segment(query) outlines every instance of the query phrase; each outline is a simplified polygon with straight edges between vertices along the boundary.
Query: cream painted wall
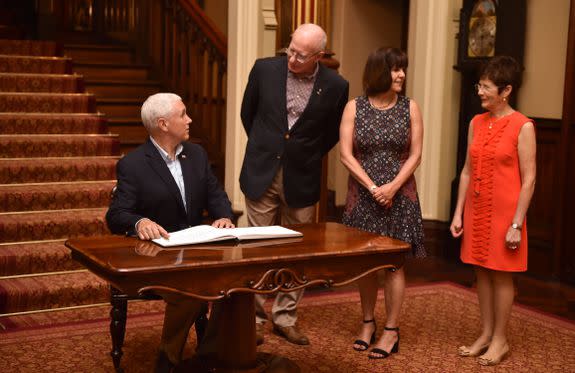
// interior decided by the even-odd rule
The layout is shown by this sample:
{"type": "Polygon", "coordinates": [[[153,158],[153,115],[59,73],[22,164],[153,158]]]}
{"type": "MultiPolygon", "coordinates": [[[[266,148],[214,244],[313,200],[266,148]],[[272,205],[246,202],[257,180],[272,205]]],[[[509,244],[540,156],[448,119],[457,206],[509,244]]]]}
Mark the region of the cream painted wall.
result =
{"type": "MultiPolygon", "coordinates": [[[[424,121],[424,150],[422,163],[416,174],[424,219],[449,221],[451,182],[455,176],[455,166],[458,124],[460,76],[452,67],[456,64],[458,21],[462,0],[410,0],[410,10],[408,50],[409,59],[407,94],[420,104],[424,121]]],[[[528,0],[524,85],[519,96],[518,109],[531,117],[561,118],[570,0],[528,0]]],[[[333,0],[333,32],[330,36],[335,57],[341,62],[340,73],[350,81],[350,98],[361,94],[361,75],[368,53],[379,46],[387,44],[399,45],[401,21],[399,17],[400,0],[385,1],[369,0],[333,0]]],[[[243,198],[237,182],[246,140],[239,123],[239,105],[249,70],[255,58],[264,55],[261,39],[266,30],[261,26],[262,4],[258,0],[242,0],[242,6],[230,1],[230,15],[235,13],[238,18],[229,22],[234,42],[230,41],[228,91],[228,148],[226,174],[226,188],[235,208],[243,209],[243,198]]],[[[340,163],[338,149],[330,153],[328,188],[336,190],[336,205],[344,205],[347,188],[347,173],[340,163]]]]}
{"type": "Polygon", "coordinates": [[[532,117],[551,118],[558,119],[562,118],[562,113],[568,28],[569,20],[570,0],[527,0],[527,20],[525,54],[524,61],[525,69],[523,77],[523,87],[519,91],[517,109],[526,115],[532,117]]]}
{"type": "MultiPolygon", "coordinates": [[[[410,58],[410,66],[408,70],[407,94],[418,102],[422,111],[425,131],[422,163],[416,174],[424,219],[449,221],[451,183],[455,176],[455,164],[457,140],[460,80],[460,75],[451,67],[456,64],[458,21],[462,0],[411,0],[410,7],[408,54],[410,58]]],[[[527,115],[535,117],[561,118],[569,10],[570,0],[552,0],[552,7],[549,0],[528,0],[524,85],[519,95],[518,109],[527,115]]],[[[369,29],[381,30],[382,20],[388,15],[385,10],[374,8],[374,1],[356,1],[334,0],[334,48],[342,63],[341,73],[351,82],[351,97],[361,93],[361,72],[367,51],[361,59],[357,53],[369,43],[369,39],[351,37],[360,33],[370,34],[369,29]],[[359,22],[359,17],[364,16],[358,6],[369,10],[368,22],[359,22]],[[372,19],[380,20],[375,26],[370,23],[372,19]]],[[[347,173],[338,164],[339,153],[330,154],[329,186],[336,189],[336,204],[343,205],[346,188],[347,173]]]]}
{"type": "MultiPolygon", "coordinates": [[[[331,39],[332,50],[336,53],[335,58],[341,62],[339,73],[350,82],[350,99],[362,95],[362,76],[365,62],[369,54],[378,47],[385,46],[393,46],[400,47],[401,43],[402,9],[402,0],[380,1],[376,0],[333,0],[333,25],[331,39]]],[[[336,191],[336,205],[344,205],[346,196],[348,173],[339,160],[339,149],[337,145],[329,154],[328,188],[336,191]]]]}
{"type": "MultiPolygon", "coordinates": [[[[410,22],[408,54],[411,62],[407,74],[407,95],[418,102],[422,111],[425,129],[423,162],[416,174],[424,219],[449,220],[450,185],[455,173],[455,162],[459,85],[459,76],[452,68],[456,58],[456,36],[458,25],[456,21],[462,0],[411,0],[410,5],[410,22]]],[[[389,45],[401,46],[401,1],[378,1],[368,0],[358,1],[334,0],[334,19],[333,48],[341,62],[340,73],[350,81],[350,98],[362,94],[361,81],[364,63],[369,53],[378,46],[389,45]]],[[[339,161],[339,153],[336,149],[330,154],[329,187],[336,190],[336,205],[344,205],[348,174],[339,161]]]]}
{"type": "Polygon", "coordinates": [[[333,15],[332,46],[341,65],[339,71],[350,83],[350,97],[356,97],[362,94],[362,75],[365,62],[369,54],[378,47],[385,46],[391,46],[400,47],[402,30],[402,0],[389,0],[385,1],[373,0],[333,0],[333,15]]]}
{"type": "MultiPolygon", "coordinates": [[[[277,24],[274,14],[274,0],[241,0],[243,1],[229,1],[228,47],[227,96],[226,127],[226,155],[225,188],[234,210],[245,211],[245,201],[239,185],[239,180],[247,139],[240,117],[241,103],[251,68],[257,58],[273,56],[275,52],[275,35],[277,24]]],[[[238,226],[246,226],[248,221],[245,213],[239,218],[238,226]]]]}
{"type": "Polygon", "coordinates": [[[421,164],[416,174],[423,219],[449,221],[449,214],[451,191],[451,183],[455,175],[456,152],[457,142],[460,76],[453,68],[456,63],[458,23],[456,21],[459,17],[462,0],[410,0],[410,22],[408,42],[408,53],[410,60],[408,75],[407,95],[414,99],[420,106],[424,124],[424,140],[421,164]]]}

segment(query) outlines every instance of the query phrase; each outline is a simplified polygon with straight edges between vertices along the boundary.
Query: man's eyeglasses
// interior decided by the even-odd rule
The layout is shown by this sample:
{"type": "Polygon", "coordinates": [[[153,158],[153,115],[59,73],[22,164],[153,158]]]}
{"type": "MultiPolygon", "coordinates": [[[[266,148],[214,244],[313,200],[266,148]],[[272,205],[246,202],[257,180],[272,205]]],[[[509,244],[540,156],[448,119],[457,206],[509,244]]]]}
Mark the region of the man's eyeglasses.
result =
{"type": "Polygon", "coordinates": [[[307,56],[302,55],[295,51],[290,47],[286,48],[286,53],[289,59],[293,56],[298,63],[303,64],[307,62],[313,57],[320,53],[322,51],[319,51],[307,56]]]}

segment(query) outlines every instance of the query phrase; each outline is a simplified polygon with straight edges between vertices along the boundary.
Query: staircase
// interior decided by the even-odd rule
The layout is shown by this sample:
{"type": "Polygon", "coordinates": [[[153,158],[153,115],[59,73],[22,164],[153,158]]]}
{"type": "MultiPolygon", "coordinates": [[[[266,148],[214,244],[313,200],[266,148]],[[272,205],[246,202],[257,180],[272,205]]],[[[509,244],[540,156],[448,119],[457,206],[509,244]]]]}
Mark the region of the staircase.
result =
{"type": "Polygon", "coordinates": [[[96,99],[96,107],[97,111],[105,114],[108,120],[108,128],[111,133],[118,134],[122,153],[126,153],[143,143],[147,137],[147,133],[140,120],[140,109],[143,102],[149,95],[162,91],[160,81],[151,78],[152,73],[149,65],[135,63],[136,58],[131,48],[122,45],[91,41],[89,35],[84,43],[64,44],[64,54],[72,59],[74,71],[84,77],[85,91],[93,94],[96,99]]]}
{"type": "MultiPolygon", "coordinates": [[[[64,243],[67,238],[108,233],[104,218],[115,181],[115,165],[120,156],[144,142],[147,135],[140,118],[140,106],[148,95],[161,91],[176,92],[182,97],[194,121],[191,133],[193,142],[201,142],[208,152],[217,175],[223,183],[225,151],[225,90],[227,55],[225,39],[214,27],[195,3],[184,0],[143,0],[136,2],[93,2],[94,9],[87,23],[75,24],[79,2],[72,0],[53,2],[50,9],[36,10],[46,20],[32,19],[13,2],[0,0],[0,329],[3,316],[60,308],[84,306],[108,302],[109,286],[75,263],[64,243]],[[37,30],[36,36],[61,42],[19,40],[31,29],[37,30]],[[14,22],[16,13],[22,21],[14,22]]],[[[43,2],[28,2],[40,6],[43,2]]]]}
{"type": "Polygon", "coordinates": [[[115,184],[115,166],[120,154],[119,136],[109,134],[106,117],[97,111],[104,111],[95,104],[98,92],[87,93],[86,88],[98,84],[97,79],[88,80],[71,68],[77,62],[63,55],[63,49],[53,42],[0,40],[0,316],[46,309],[94,304],[108,301],[109,292],[107,284],[75,263],[64,243],[66,238],[108,233],[104,218],[109,202],[110,191],[115,184]]]}

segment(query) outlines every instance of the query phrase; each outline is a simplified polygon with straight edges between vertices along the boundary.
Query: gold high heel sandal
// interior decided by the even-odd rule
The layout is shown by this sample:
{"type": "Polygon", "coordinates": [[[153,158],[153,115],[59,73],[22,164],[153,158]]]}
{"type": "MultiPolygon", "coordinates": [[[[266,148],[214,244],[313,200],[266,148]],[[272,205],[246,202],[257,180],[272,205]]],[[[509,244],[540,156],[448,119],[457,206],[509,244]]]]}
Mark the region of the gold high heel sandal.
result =
{"type": "Polygon", "coordinates": [[[498,357],[491,359],[493,358],[487,358],[483,355],[478,358],[478,363],[481,365],[487,366],[491,366],[499,364],[509,352],[509,347],[507,343],[506,343],[503,348],[502,352],[498,357]]]}
{"type": "Polygon", "coordinates": [[[460,346],[458,349],[458,355],[461,357],[474,357],[478,356],[483,353],[488,349],[490,342],[487,343],[479,347],[479,349],[475,351],[472,351],[469,347],[465,346],[460,346]]]}

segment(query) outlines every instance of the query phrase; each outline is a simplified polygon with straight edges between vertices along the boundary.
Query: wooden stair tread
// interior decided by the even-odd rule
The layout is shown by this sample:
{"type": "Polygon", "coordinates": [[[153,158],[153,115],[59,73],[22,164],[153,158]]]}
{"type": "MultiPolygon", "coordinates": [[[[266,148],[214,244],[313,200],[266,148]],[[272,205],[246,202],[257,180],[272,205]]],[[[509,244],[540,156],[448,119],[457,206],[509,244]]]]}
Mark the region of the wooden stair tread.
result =
{"type": "Polygon", "coordinates": [[[29,56],[62,56],[62,51],[61,44],[54,42],[56,41],[34,40],[16,40],[0,39],[0,54],[4,54],[9,53],[10,55],[29,56]]]}
{"type": "Polygon", "coordinates": [[[22,56],[4,55],[0,54],[0,71],[6,72],[23,73],[27,72],[30,73],[59,73],[63,74],[72,72],[72,59],[65,57],[28,56],[22,56]]]}
{"type": "Polygon", "coordinates": [[[121,103],[135,104],[140,106],[142,103],[142,99],[140,98],[115,98],[100,97],[97,101],[98,104],[123,104],[121,103]]]}
{"type": "MultiPolygon", "coordinates": [[[[39,163],[46,158],[40,157],[30,157],[21,159],[19,158],[0,158],[0,166],[5,165],[16,160],[20,163],[24,163],[28,162],[33,163],[39,163]]],[[[88,160],[95,163],[102,161],[118,160],[121,157],[117,156],[93,156],[91,157],[81,157],[82,160],[88,160]]],[[[70,162],[72,163],[78,161],[78,157],[53,157],[45,161],[52,162],[63,163],[70,162]]]]}
{"type": "Polygon", "coordinates": [[[0,195],[4,194],[13,193],[29,192],[30,193],[47,193],[57,191],[57,192],[69,190],[74,190],[78,191],[87,190],[107,190],[109,194],[116,183],[116,180],[98,180],[94,181],[61,182],[37,183],[30,183],[8,184],[0,184],[0,195]]]}
{"type": "Polygon", "coordinates": [[[49,217],[64,221],[77,218],[78,215],[86,214],[89,217],[98,217],[103,216],[101,212],[106,212],[108,207],[100,207],[96,208],[77,208],[62,210],[25,211],[11,212],[4,212],[0,213],[0,218],[2,218],[4,223],[26,221],[40,221],[44,218],[49,217]]]}
{"type": "Polygon", "coordinates": [[[0,244],[0,276],[10,276],[39,273],[66,271],[82,268],[81,265],[72,259],[70,250],[64,244],[65,240],[53,240],[51,241],[45,241],[23,242],[4,244],[0,244]]]}
{"type": "Polygon", "coordinates": [[[84,157],[62,157],[40,158],[0,158],[0,184],[33,183],[42,182],[80,181],[99,180],[107,180],[115,178],[115,166],[120,156],[86,156],[84,157]]]}
{"type": "Polygon", "coordinates": [[[84,81],[87,85],[101,84],[120,85],[161,85],[160,81],[151,79],[140,79],[136,80],[126,79],[121,79],[99,78],[85,78],[84,81]]]}
{"type": "Polygon", "coordinates": [[[116,184],[116,180],[106,180],[102,181],[61,182],[45,183],[0,184],[0,212],[16,212],[40,210],[62,210],[74,208],[93,208],[106,207],[109,205],[111,192],[116,184]]]}
{"type": "Polygon", "coordinates": [[[110,123],[115,123],[113,124],[120,122],[122,123],[127,122],[136,122],[140,124],[142,124],[141,119],[140,117],[119,117],[115,116],[117,117],[109,118],[108,121],[110,123]]]}
{"type": "Polygon", "coordinates": [[[41,78],[47,77],[56,79],[57,78],[82,78],[82,75],[76,74],[75,73],[69,74],[58,74],[36,73],[30,73],[28,72],[24,73],[20,73],[4,72],[0,71],[0,77],[8,77],[6,76],[13,77],[43,77],[41,78]]]}
{"type": "Polygon", "coordinates": [[[62,60],[69,61],[72,59],[71,58],[64,56],[38,56],[32,55],[28,56],[20,55],[14,55],[4,54],[0,53],[0,59],[35,59],[48,61],[51,60],[62,60]]]}
{"type": "Polygon", "coordinates": [[[0,141],[5,140],[12,140],[29,139],[39,141],[60,141],[68,139],[75,139],[79,140],[87,138],[116,138],[119,136],[116,134],[112,134],[108,133],[106,134],[40,134],[36,135],[32,134],[0,134],[0,141]]]}
{"type": "Polygon", "coordinates": [[[130,47],[122,45],[115,44],[93,43],[65,43],[63,46],[65,50],[68,49],[87,49],[108,50],[129,51],[133,50],[130,47]]]}
{"type": "Polygon", "coordinates": [[[86,96],[93,97],[94,95],[90,93],[61,93],[39,92],[0,92],[0,96],[21,96],[38,97],[36,96],[45,97],[51,97],[49,96],[58,97],[66,96],[69,97],[82,97],[86,96]]]}
{"type": "Polygon", "coordinates": [[[107,62],[99,62],[95,61],[91,62],[87,62],[73,61],[73,65],[83,67],[83,66],[90,67],[113,68],[127,68],[142,69],[146,69],[150,68],[150,64],[136,63],[129,63],[107,62]]]}
{"type": "Polygon", "coordinates": [[[69,134],[65,135],[55,134],[41,134],[37,135],[31,134],[27,135],[21,134],[12,134],[8,135],[0,135],[0,157],[7,158],[24,158],[42,155],[46,158],[67,156],[74,157],[115,155],[119,155],[120,148],[118,135],[112,134],[69,134]]]}
{"type": "Polygon", "coordinates": [[[96,117],[104,119],[105,115],[101,113],[71,113],[43,112],[0,112],[0,120],[2,120],[2,117],[14,117],[14,116],[31,118],[36,117],[47,117],[51,119],[66,118],[77,118],[92,117],[96,117]]]}
{"type": "Polygon", "coordinates": [[[21,212],[10,212],[0,213],[0,228],[3,233],[3,239],[9,242],[30,241],[48,239],[64,239],[70,237],[89,236],[109,233],[105,221],[106,208],[95,208],[39,211],[21,212]]]}
{"type": "Polygon", "coordinates": [[[116,179],[112,179],[108,180],[86,181],[64,182],[38,183],[30,183],[8,184],[0,184],[0,191],[4,191],[19,188],[26,188],[28,189],[37,187],[44,188],[52,186],[61,187],[73,186],[84,187],[89,187],[93,185],[105,184],[112,183],[116,183],[116,179]]]}
{"type": "Polygon", "coordinates": [[[102,303],[107,301],[109,296],[109,284],[87,271],[58,274],[48,274],[30,277],[0,279],[0,299],[6,300],[0,310],[0,314],[26,311],[40,309],[58,308],[76,305],[102,303]]]}
{"type": "Polygon", "coordinates": [[[51,134],[57,135],[68,134],[103,134],[108,132],[106,119],[104,115],[96,113],[29,113],[23,112],[21,113],[0,113],[0,134],[7,135],[28,134],[32,135],[51,134]]]}

